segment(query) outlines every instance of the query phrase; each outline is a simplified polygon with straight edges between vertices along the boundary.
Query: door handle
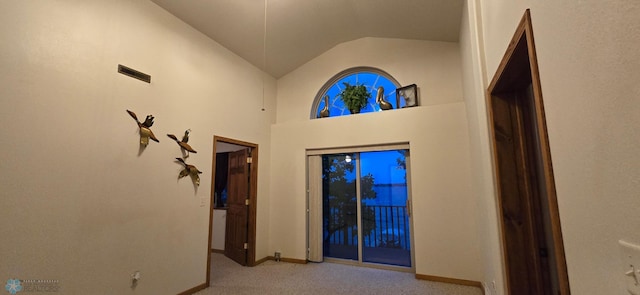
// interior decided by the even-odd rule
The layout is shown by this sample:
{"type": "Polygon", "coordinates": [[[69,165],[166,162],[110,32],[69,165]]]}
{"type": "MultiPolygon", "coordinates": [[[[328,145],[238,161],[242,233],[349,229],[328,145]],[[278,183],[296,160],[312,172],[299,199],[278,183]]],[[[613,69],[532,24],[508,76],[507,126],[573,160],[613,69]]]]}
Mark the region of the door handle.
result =
{"type": "Polygon", "coordinates": [[[406,208],[408,217],[411,217],[411,203],[409,199],[407,199],[406,202],[406,208]]]}

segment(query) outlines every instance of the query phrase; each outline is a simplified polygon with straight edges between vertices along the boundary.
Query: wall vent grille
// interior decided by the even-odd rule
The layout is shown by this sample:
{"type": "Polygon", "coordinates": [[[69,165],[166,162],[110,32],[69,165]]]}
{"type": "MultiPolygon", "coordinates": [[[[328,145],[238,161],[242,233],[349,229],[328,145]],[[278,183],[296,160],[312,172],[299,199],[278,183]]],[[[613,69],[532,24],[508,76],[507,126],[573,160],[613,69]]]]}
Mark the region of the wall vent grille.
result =
{"type": "Polygon", "coordinates": [[[119,64],[118,67],[118,72],[125,75],[145,82],[150,83],[151,81],[151,76],[149,75],[133,69],[119,64]]]}

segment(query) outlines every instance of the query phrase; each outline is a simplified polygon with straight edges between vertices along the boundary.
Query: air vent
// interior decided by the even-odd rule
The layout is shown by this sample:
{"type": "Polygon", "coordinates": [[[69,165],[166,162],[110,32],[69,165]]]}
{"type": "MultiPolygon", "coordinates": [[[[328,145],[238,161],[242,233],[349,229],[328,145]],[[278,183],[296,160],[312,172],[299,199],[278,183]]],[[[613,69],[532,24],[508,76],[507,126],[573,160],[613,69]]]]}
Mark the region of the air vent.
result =
{"type": "Polygon", "coordinates": [[[120,73],[128,76],[145,82],[150,83],[151,79],[151,76],[149,75],[133,69],[119,64],[118,67],[118,72],[120,73]]]}

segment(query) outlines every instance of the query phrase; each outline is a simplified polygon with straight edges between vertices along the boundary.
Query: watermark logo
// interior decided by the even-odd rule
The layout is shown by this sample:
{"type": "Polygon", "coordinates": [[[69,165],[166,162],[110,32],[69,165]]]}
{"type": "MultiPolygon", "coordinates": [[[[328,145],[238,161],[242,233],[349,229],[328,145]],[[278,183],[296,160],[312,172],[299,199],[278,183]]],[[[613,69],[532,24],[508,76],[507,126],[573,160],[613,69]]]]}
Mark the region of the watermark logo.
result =
{"type": "Polygon", "coordinates": [[[5,285],[5,289],[11,294],[13,295],[22,290],[22,286],[20,281],[17,279],[9,279],[8,281],[7,279],[7,284],[5,285]]]}
{"type": "Polygon", "coordinates": [[[60,288],[58,280],[30,280],[8,279],[5,287],[6,291],[11,294],[14,295],[19,292],[59,292],[60,288]]]}

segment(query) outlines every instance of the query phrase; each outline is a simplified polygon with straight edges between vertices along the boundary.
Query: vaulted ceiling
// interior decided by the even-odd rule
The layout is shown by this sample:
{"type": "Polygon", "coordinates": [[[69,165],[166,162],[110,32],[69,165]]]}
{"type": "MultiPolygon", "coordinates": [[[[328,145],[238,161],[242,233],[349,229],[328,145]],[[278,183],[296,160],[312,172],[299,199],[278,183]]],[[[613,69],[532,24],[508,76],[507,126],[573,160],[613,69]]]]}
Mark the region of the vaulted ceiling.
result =
{"type": "Polygon", "coordinates": [[[365,37],[393,38],[457,42],[464,0],[255,0],[151,0],[157,4],[233,52],[275,77],[279,78],[326,51],[341,43],[365,37]],[[265,2],[267,7],[266,12],[266,31],[265,28],[265,2]]]}

